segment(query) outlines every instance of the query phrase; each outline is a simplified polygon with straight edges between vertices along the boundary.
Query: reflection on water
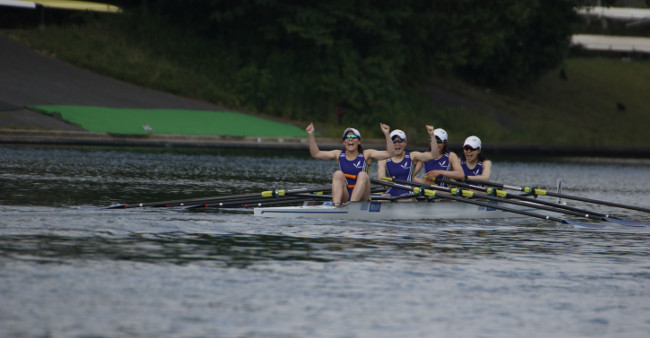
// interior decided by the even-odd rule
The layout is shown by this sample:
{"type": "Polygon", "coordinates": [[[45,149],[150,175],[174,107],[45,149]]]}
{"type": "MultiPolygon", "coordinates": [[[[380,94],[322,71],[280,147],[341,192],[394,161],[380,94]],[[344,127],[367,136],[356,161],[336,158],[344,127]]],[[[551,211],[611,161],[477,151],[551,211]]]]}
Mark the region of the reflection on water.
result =
{"type": "Polygon", "coordinates": [[[327,175],[332,169],[317,162],[305,160],[305,155],[291,152],[279,153],[266,157],[259,157],[259,151],[192,150],[185,152],[142,149],[132,149],[128,151],[96,149],[83,147],[70,149],[66,148],[0,148],[0,157],[4,160],[0,164],[0,187],[7,193],[0,197],[0,204],[65,206],[70,205],[107,205],[129,201],[149,201],[179,199],[264,190],[275,187],[299,187],[307,183],[328,182],[327,175]],[[296,172],[287,168],[300,168],[296,172]]]}
{"type": "MultiPolygon", "coordinates": [[[[112,148],[77,147],[71,148],[49,147],[0,147],[0,187],[4,193],[0,197],[0,205],[70,206],[87,205],[101,206],[129,202],[141,202],[178,199],[262,191],[277,188],[299,188],[325,185],[330,182],[330,173],[336,169],[334,162],[313,160],[306,152],[286,151],[204,149],[112,148]]],[[[579,158],[524,161],[520,159],[509,159],[503,162],[495,158],[493,180],[522,186],[531,186],[554,189],[560,178],[566,193],[636,205],[650,205],[647,195],[650,160],[630,159],[579,158]]],[[[371,173],[377,172],[374,166],[371,173]]]]}
{"type": "MultiPolygon", "coordinates": [[[[650,248],[642,242],[648,238],[648,233],[590,233],[577,236],[567,233],[558,234],[559,229],[518,229],[505,232],[486,230],[444,230],[427,235],[418,232],[419,236],[398,236],[387,238],[306,237],[278,235],[236,233],[232,234],[170,233],[151,233],[131,234],[123,236],[103,235],[90,237],[49,234],[15,235],[0,236],[0,248],[4,258],[44,263],[67,263],[77,260],[103,260],[130,261],[157,264],[189,264],[198,262],[216,267],[244,267],[273,261],[305,261],[322,262],[371,260],[375,261],[437,259],[511,258],[521,255],[528,257],[561,255],[566,259],[583,255],[592,255],[594,260],[601,258],[622,263],[634,260],[640,256],[650,256],[650,248]],[[613,248],[609,242],[613,237],[618,245],[613,248]]],[[[650,271],[641,272],[650,277],[650,271]]],[[[409,229],[399,229],[403,232],[409,229]]]]}
{"type": "MultiPolygon", "coordinates": [[[[645,337],[650,330],[650,288],[650,227],[628,227],[610,223],[603,229],[585,229],[538,219],[478,220],[345,221],[322,219],[265,219],[237,213],[194,212],[177,209],[102,209],[111,204],[154,201],[255,192],[277,188],[302,188],[327,185],[335,163],[310,159],[308,154],[249,151],[154,149],[123,149],[76,147],[0,147],[0,336],[44,336],[67,337],[98,336],[356,337],[501,336],[604,336],[645,337]]],[[[494,181],[551,188],[562,178],[565,193],[643,206],[650,206],[650,160],[560,159],[530,161],[494,158],[494,181]]],[[[650,222],[650,214],[571,202],[576,206],[650,222]]]]}

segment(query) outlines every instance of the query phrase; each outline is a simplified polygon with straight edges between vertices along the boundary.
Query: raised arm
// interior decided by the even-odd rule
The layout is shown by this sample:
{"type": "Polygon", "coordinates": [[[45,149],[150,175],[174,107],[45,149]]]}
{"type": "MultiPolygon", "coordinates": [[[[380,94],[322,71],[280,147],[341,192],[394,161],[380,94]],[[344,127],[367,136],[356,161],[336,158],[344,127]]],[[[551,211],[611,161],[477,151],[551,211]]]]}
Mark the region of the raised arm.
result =
{"type": "Polygon", "coordinates": [[[465,175],[460,162],[460,158],[453,152],[450,152],[449,159],[452,167],[450,171],[446,171],[443,175],[451,179],[463,181],[465,175]]]}
{"type": "Polygon", "coordinates": [[[386,143],[387,158],[389,158],[393,156],[395,156],[395,151],[394,144],[391,139],[390,136],[390,126],[386,125],[387,124],[380,123],[380,127],[385,137],[386,143]]]}
{"type": "Polygon", "coordinates": [[[426,128],[429,135],[430,147],[430,151],[433,158],[439,158],[441,155],[438,148],[436,139],[434,133],[435,127],[432,125],[426,125],[426,128]]]}
{"type": "Polygon", "coordinates": [[[425,162],[436,159],[440,156],[434,134],[434,125],[425,125],[430,138],[430,145],[431,151],[427,152],[411,151],[411,159],[419,162],[420,167],[415,167],[419,171],[422,167],[423,162],[425,162]]]}
{"type": "Polygon", "coordinates": [[[380,151],[372,149],[368,149],[364,151],[364,156],[369,163],[368,159],[384,160],[389,158],[395,155],[395,150],[394,145],[390,137],[390,126],[386,125],[387,124],[380,123],[380,127],[385,137],[386,143],[386,151],[380,151]]]}
{"type": "Polygon", "coordinates": [[[338,155],[340,154],[340,150],[322,151],[319,148],[316,142],[314,134],[314,127],[313,123],[310,123],[305,130],[308,134],[309,146],[310,153],[312,157],[323,160],[333,160],[337,159],[338,155]]]}

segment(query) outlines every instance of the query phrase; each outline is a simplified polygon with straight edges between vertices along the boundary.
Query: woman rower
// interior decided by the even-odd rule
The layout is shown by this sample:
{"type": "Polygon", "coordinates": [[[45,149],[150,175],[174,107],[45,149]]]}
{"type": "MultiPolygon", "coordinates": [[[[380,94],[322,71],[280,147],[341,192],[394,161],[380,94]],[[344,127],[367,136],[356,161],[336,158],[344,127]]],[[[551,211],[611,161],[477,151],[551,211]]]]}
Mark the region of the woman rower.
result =
{"type": "Polygon", "coordinates": [[[482,144],[480,139],[476,136],[470,136],[464,141],[463,152],[464,152],[460,160],[464,173],[464,179],[478,180],[483,181],[489,181],[491,174],[491,170],[492,162],[485,157],[481,150],[482,144]]]}
{"type": "MultiPolygon", "coordinates": [[[[414,176],[421,170],[424,161],[433,159],[429,152],[424,153],[417,151],[406,152],[407,140],[406,134],[400,129],[391,131],[390,136],[395,148],[395,155],[388,159],[379,161],[378,164],[378,178],[386,176],[406,181],[412,181],[414,176]]],[[[399,196],[411,193],[412,191],[390,187],[385,193],[390,196],[399,196]]],[[[431,132],[434,132],[432,127],[431,132]]]]}
{"type": "Polygon", "coordinates": [[[370,199],[370,179],[367,172],[372,160],[383,160],[389,158],[395,154],[395,150],[394,145],[389,136],[390,126],[380,123],[381,130],[385,136],[387,151],[382,151],[371,149],[363,150],[361,144],[361,134],[356,128],[347,128],[343,134],[343,142],[344,150],[321,151],[316,143],[314,135],[314,126],[311,122],[306,128],[309,138],[309,143],[310,153],[312,157],[323,160],[336,160],[340,168],[334,173],[332,179],[332,200],[334,205],[338,206],[349,201],[366,201],[370,199]]]}
{"type": "Polygon", "coordinates": [[[465,175],[462,169],[458,156],[453,152],[449,151],[448,144],[448,136],[446,130],[439,128],[433,130],[433,126],[427,125],[427,129],[432,136],[431,141],[431,154],[433,160],[424,162],[424,166],[426,173],[424,182],[430,184],[437,184],[441,186],[446,186],[443,181],[448,179],[463,180],[465,175]],[[435,145],[433,141],[435,138],[435,145]]]}

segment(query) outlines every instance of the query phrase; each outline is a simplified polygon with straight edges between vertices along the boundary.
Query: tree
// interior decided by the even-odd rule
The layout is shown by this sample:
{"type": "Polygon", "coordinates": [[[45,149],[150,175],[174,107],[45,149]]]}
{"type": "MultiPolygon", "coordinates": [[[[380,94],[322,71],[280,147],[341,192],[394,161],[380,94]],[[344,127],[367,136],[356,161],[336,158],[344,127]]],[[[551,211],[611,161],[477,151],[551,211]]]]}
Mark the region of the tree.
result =
{"type": "Polygon", "coordinates": [[[230,88],[236,101],[256,111],[279,112],[291,118],[330,114],[341,104],[348,110],[370,118],[391,110],[403,91],[413,90],[436,74],[445,73],[457,74],[470,81],[491,86],[530,83],[546,70],[557,66],[562,62],[569,44],[570,26],[574,18],[572,2],[563,0],[486,0],[414,0],[400,1],[338,0],[309,2],[294,0],[245,0],[235,1],[213,0],[192,1],[148,0],[147,4],[150,12],[167,24],[176,26],[208,42],[219,51],[216,62],[230,65],[230,88]]]}

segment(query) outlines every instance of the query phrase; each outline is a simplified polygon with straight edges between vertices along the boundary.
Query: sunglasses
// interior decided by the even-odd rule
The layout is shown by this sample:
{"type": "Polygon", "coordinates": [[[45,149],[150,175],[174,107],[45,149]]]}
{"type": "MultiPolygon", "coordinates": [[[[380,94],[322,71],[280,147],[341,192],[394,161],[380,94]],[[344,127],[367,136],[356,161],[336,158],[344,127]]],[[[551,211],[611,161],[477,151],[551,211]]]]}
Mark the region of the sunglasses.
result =
{"type": "Polygon", "coordinates": [[[349,134],[345,136],[344,139],[351,139],[360,138],[357,135],[351,134],[349,134]]]}
{"type": "Polygon", "coordinates": [[[393,139],[392,142],[395,143],[402,143],[406,141],[407,140],[401,139],[393,139]]]}
{"type": "MultiPolygon", "coordinates": [[[[438,144],[440,144],[445,143],[443,141],[436,137],[436,143],[438,144]]],[[[428,140],[431,141],[431,139],[428,140]]]]}
{"type": "Polygon", "coordinates": [[[466,147],[465,145],[463,149],[466,151],[475,151],[479,149],[480,148],[472,148],[471,146],[467,145],[466,147]]]}

